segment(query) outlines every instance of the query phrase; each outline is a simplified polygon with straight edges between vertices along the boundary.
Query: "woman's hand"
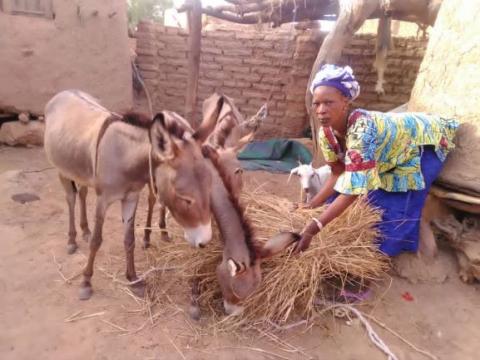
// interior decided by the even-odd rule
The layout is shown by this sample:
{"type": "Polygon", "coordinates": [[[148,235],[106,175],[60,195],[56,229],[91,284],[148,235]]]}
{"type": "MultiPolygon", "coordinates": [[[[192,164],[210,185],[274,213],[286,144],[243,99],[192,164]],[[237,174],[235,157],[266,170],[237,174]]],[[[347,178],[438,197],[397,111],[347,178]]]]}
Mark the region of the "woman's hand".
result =
{"type": "Polygon", "coordinates": [[[297,211],[295,210],[302,209],[312,209],[313,207],[308,203],[292,203],[289,209],[290,212],[297,211]]]}
{"type": "Polygon", "coordinates": [[[299,241],[296,244],[293,250],[292,254],[297,254],[306,250],[307,250],[310,245],[312,239],[321,229],[321,227],[317,221],[312,221],[303,229],[300,235],[301,237],[299,241]]]}

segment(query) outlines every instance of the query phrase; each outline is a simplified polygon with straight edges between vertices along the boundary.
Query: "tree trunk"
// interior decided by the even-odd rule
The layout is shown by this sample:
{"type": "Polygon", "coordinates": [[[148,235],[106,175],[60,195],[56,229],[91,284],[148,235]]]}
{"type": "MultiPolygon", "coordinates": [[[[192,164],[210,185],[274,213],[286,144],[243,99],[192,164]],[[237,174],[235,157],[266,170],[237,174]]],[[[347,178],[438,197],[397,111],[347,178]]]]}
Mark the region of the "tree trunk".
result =
{"type": "Polygon", "coordinates": [[[201,40],[202,24],[201,19],[202,15],[201,0],[192,0],[188,13],[188,19],[189,35],[188,42],[189,46],[188,65],[188,76],[186,97],[185,106],[185,117],[195,129],[199,122],[195,117],[195,113],[197,100],[197,96],[200,62],[201,40]]]}

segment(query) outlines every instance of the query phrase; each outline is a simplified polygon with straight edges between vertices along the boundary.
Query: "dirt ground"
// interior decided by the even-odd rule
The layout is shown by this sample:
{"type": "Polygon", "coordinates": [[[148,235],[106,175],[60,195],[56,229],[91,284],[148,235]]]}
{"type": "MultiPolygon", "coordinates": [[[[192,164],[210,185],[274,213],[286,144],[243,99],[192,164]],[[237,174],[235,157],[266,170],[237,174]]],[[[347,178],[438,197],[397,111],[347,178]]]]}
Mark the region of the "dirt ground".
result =
{"type": "MultiPolygon", "coordinates": [[[[122,230],[119,206],[115,205],[109,210],[104,231],[104,242],[97,258],[97,269],[93,278],[94,296],[88,301],[78,301],[79,276],[66,283],[59,272],[68,278],[79,273],[84,265],[88,247],[79,237],[79,251],[73,255],[66,254],[67,212],[65,200],[55,172],[46,161],[42,148],[16,148],[0,147],[0,284],[0,359],[274,359],[386,359],[385,355],[372,345],[361,325],[355,322],[349,326],[344,319],[325,318],[311,328],[300,327],[275,334],[276,340],[259,333],[249,333],[241,338],[226,334],[214,336],[205,329],[205,322],[195,323],[188,318],[185,297],[167,289],[165,296],[171,305],[153,310],[153,324],[138,302],[126,293],[119,283],[112,281],[108,274],[118,275],[118,280],[124,280],[125,263],[123,257],[122,230]],[[12,200],[12,195],[26,192],[35,194],[41,199],[23,204],[12,200]],[[65,321],[79,311],[90,316],[76,321],[65,321]]],[[[480,352],[480,306],[479,285],[464,285],[458,280],[454,259],[449,253],[441,252],[441,265],[449,277],[442,284],[431,281],[414,284],[393,275],[379,284],[374,303],[361,308],[417,346],[442,359],[459,360],[478,359],[480,352]],[[412,298],[401,295],[408,292],[412,298]]],[[[263,186],[267,190],[295,199],[299,196],[297,186],[285,184],[288,176],[249,171],[246,175],[247,187],[263,186]]],[[[374,328],[399,359],[428,359],[374,323],[374,328]]],[[[136,258],[139,272],[144,271],[146,252],[140,247],[142,230],[138,229],[136,258]]],[[[145,195],[139,208],[138,223],[143,224],[145,213],[145,195]]],[[[95,195],[89,196],[89,212],[90,216],[95,195]]],[[[153,233],[154,242],[158,240],[158,233],[153,233]]]]}

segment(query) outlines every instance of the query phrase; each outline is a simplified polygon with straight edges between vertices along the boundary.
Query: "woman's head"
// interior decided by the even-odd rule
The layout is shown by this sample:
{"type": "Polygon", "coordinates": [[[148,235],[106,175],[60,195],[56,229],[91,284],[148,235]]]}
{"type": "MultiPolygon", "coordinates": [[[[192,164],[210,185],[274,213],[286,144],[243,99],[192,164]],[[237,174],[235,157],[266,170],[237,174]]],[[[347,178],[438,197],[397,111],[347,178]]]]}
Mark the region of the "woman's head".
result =
{"type": "Polygon", "coordinates": [[[331,126],[336,130],[341,132],[345,130],[345,119],[348,113],[349,104],[359,95],[360,89],[359,85],[354,76],[352,70],[349,66],[342,67],[329,64],[325,64],[316,75],[311,85],[310,89],[313,95],[312,106],[317,118],[322,126],[331,126]]]}

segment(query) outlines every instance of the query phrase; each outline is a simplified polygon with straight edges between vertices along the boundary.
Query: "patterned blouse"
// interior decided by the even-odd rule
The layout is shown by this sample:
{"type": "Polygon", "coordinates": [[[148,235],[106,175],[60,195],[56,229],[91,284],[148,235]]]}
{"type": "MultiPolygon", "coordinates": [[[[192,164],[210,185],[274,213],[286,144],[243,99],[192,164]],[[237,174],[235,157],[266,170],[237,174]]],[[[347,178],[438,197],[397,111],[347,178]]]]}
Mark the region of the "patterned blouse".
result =
{"type": "Polygon", "coordinates": [[[433,145],[439,160],[444,161],[449,151],[454,148],[453,140],[458,124],[454,119],[445,119],[438,116],[419,113],[384,113],[357,109],[350,114],[347,124],[346,147],[346,154],[341,147],[331,127],[322,127],[319,131],[319,146],[327,162],[333,162],[340,161],[345,163],[345,172],[340,176],[335,185],[335,190],[344,194],[360,195],[379,188],[392,192],[404,192],[410,190],[421,190],[425,188],[425,184],[421,171],[421,145],[433,145]]]}

